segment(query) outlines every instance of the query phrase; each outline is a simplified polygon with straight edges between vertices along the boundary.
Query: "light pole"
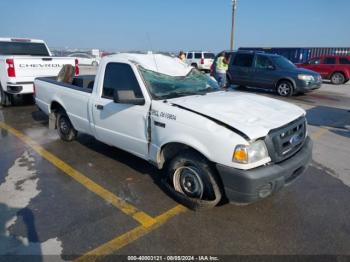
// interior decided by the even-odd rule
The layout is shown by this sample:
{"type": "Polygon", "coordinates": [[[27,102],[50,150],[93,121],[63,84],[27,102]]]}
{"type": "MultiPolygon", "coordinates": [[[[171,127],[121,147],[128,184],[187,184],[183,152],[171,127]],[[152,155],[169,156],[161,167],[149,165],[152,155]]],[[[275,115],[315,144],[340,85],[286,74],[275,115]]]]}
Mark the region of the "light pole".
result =
{"type": "Polygon", "coordinates": [[[234,48],[234,34],[235,18],[235,13],[237,6],[237,0],[232,0],[232,22],[231,33],[231,37],[230,48],[232,52],[234,48]]]}

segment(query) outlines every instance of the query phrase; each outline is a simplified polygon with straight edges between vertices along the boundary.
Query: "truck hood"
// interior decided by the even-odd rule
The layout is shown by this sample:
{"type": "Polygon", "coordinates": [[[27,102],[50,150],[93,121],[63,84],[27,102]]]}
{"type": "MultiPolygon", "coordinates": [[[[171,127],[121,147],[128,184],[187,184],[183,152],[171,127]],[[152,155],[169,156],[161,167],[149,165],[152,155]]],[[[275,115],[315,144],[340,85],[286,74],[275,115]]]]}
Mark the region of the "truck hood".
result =
{"type": "Polygon", "coordinates": [[[168,100],[173,106],[177,106],[185,110],[188,110],[193,112],[220,122],[233,128],[244,134],[251,140],[257,139],[266,136],[270,130],[280,127],[289,123],[306,114],[302,108],[289,103],[262,96],[235,91],[229,92],[220,91],[203,95],[190,96],[172,99],[168,100]]]}

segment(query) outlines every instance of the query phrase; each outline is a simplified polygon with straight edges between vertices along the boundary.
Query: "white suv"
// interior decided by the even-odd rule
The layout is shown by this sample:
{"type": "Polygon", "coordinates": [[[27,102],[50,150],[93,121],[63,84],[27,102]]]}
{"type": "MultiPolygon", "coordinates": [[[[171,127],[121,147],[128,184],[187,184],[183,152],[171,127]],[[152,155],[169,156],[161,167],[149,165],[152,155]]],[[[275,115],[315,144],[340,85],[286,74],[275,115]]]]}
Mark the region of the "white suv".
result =
{"type": "Polygon", "coordinates": [[[201,52],[189,51],[191,52],[186,52],[186,59],[188,64],[200,70],[206,71],[210,71],[210,69],[215,57],[215,54],[210,52],[201,52]]]}

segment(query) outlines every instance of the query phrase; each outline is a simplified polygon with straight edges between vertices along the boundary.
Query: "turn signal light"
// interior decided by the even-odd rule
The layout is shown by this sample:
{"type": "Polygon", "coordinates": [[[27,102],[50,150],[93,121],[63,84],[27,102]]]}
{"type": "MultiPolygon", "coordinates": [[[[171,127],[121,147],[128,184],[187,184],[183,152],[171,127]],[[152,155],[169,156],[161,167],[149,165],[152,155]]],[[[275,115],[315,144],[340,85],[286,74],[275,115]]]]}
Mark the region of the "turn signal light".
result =
{"type": "Polygon", "coordinates": [[[233,159],[235,162],[242,163],[247,163],[248,161],[248,156],[247,149],[244,147],[237,147],[233,155],[233,159]]]}

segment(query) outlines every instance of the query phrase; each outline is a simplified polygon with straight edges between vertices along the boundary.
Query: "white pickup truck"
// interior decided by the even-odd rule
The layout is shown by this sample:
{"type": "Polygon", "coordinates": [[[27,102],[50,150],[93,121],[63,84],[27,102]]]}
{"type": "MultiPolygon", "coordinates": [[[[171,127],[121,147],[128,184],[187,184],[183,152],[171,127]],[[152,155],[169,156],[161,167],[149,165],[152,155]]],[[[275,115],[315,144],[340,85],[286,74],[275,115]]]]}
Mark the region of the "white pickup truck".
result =
{"type": "Polygon", "coordinates": [[[58,74],[64,64],[70,64],[76,67],[76,74],[79,74],[78,60],[70,57],[52,57],[51,53],[44,41],[40,40],[28,39],[0,38],[0,105],[9,106],[13,103],[15,97],[33,93],[33,82],[36,77],[53,76],[58,74]]]}
{"type": "Polygon", "coordinates": [[[75,77],[72,83],[61,83],[51,78],[39,78],[35,80],[37,106],[50,117],[50,127],[56,127],[61,138],[66,141],[72,141],[79,132],[88,134],[105,143],[127,151],[154,164],[159,169],[166,168],[163,180],[168,190],[182,203],[194,208],[215,206],[224,197],[232,202],[247,204],[267,197],[292,182],[304,172],[312,156],[312,142],[307,133],[307,126],[304,110],[292,104],[261,96],[234,91],[220,90],[215,80],[178,60],[161,55],[119,54],[103,58],[96,76],[85,76],[75,77]]]}

